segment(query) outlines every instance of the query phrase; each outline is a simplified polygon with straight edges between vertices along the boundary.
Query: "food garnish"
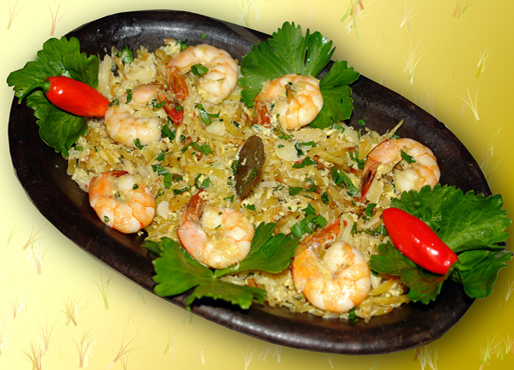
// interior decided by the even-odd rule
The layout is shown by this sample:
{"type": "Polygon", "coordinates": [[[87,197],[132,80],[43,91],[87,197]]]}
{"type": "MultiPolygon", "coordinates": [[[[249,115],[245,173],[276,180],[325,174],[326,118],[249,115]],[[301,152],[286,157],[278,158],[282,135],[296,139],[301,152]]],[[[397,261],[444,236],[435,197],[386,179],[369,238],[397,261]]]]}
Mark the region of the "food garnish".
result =
{"type": "Polygon", "coordinates": [[[80,81],[64,76],[47,77],[42,83],[38,83],[29,88],[19,99],[19,103],[27,96],[37,89],[41,89],[50,102],[57,107],[69,113],[83,117],[103,117],[108,108],[110,101],[94,88],[80,81]]]}
{"type": "MultiPolygon", "coordinates": [[[[276,153],[277,172],[266,180],[266,191],[275,204],[265,204],[268,209],[283,201],[282,208],[268,219],[276,222],[253,221],[257,225],[247,258],[227,268],[210,268],[194,259],[179,243],[169,238],[173,226],[166,226],[166,233],[156,233],[145,241],[145,247],[155,257],[155,293],[161,296],[171,296],[191,292],[185,305],[189,309],[195,300],[205,297],[225,300],[247,310],[253,302],[263,304],[271,294],[254,281],[256,273],[275,274],[288,273],[299,242],[307,234],[317,233],[335,222],[345,228],[345,216],[354,217],[349,238],[359,233],[381,238],[380,245],[366,242],[364,249],[372,249],[369,265],[383,285],[392,290],[382,308],[384,313],[410,300],[427,304],[435,300],[447,278],[460,283],[469,298],[484,298],[490,294],[499,272],[513,256],[505,250],[504,244],[511,221],[502,209],[503,201],[500,195],[486,197],[471,191],[464,193],[454,187],[437,185],[403,192],[400,198],[390,198],[399,194],[398,185],[386,195],[387,204],[366,203],[362,187],[356,181],[365,165],[359,154],[360,131],[347,150],[331,153],[332,148],[338,149],[351,129],[342,122],[350,118],[353,108],[350,84],[357,80],[359,73],[342,61],[332,62],[333,45],[318,32],[302,34],[301,28],[287,22],[266,41],[254,46],[241,60],[241,96],[246,109],[254,107],[254,100],[267,82],[288,74],[317,77],[324,104],[308,129],[315,139],[319,129],[336,128],[318,142],[333,140],[328,146],[318,145],[297,131],[298,137],[278,126],[261,137],[256,135],[263,129],[242,125],[226,126],[248,140],[239,152],[239,161],[200,162],[207,157],[222,153],[215,141],[223,135],[207,131],[220,124],[220,113],[208,113],[202,104],[171,100],[161,92],[161,85],[141,85],[142,89],[153,86],[157,96],[147,104],[154,109],[164,108],[177,129],[152,117],[157,124],[158,136],[154,143],[142,145],[139,137],[134,139],[134,148],[122,152],[136,158],[150,146],[164,146],[155,151],[156,162],[145,157],[145,164],[160,177],[154,196],[163,223],[172,222],[170,203],[176,202],[173,216],[179,215],[195,187],[200,190],[228,184],[217,201],[231,200],[229,204],[257,215],[256,206],[264,209],[257,199],[246,201],[262,179],[265,146],[276,153]],[[383,217],[391,242],[386,239],[379,219],[374,229],[357,228],[357,222],[369,220],[385,208],[383,217]],[[354,166],[348,171],[340,157],[350,158],[354,166]],[[207,142],[198,132],[209,132],[212,140],[207,142]],[[216,181],[204,174],[216,171],[216,181]],[[336,214],[337,202],[346,207],[336,214]],[[288,144],[292,151],[281,151],[288,144]],[[291,172],[285,177],[282,167],[291,172]],[[180,146],[173,151],[168,145],[180,146]],[[230,171],[230,179],[222,177],[230,171]],[[167,192],[167,201],[160,198],[167,192]],[[186,113],[188,125],[183,125],[186,113]],[[417,232],[411,222],[418,224],[417,232]]],[[[41,139],[64,157],[73,157],[75,170],[84,160],[78,150],[68,150],[89,129],[84,116],[102,116],[106,108],[106,98],[93,96],[98,83],[99,59],[80,52],[79,40],[62,38],[47,40],[36,59],[8,76],[7,82],[35,113],[41,139]],[[59,85],[78,89],[73,97],[88,109],[68,112],[69,103],[60,104],[47,89],[59,85]],[[84,96],[83,83],[94,91],[84,96]],[[91,113],[91,104],[100,109],[91,113]]],[[[124,144],[112,137],[102,136],[90,152],[124,144]]],[[[118,54],[127,67],[138,59],[126,48],[118,54]]],[[[126,90],[123,104],[128,104],[136,97],[139,86],[126,90]]],[[[386,138],[376,133],[368,132],[368,146],[386,138]]],[[[196,79],[208,72],[200,64],[191,69],[196,79]]],[[[358,313],[359,305],[346,316],[371,318],[371,313],[358,313]]],[[[294,299],[308,303],[300,291],[294,291],[294,299]]],[[[414,159],[402,151],[401,158],[409,165],[414,159]]],[[[89,177],[98,169],[79,168],[89,177]]],[[[189,93],[183,76],[177,73],[186,89],[183,93],[189,93]]],[[[124,166],[125,158],[112,166],[124,166]]],[[[106,126],[101,120],[95,124],[106,126]]]]}
{"type": "Polygon", "coordinates": [[[293,236],[287,236],[281,233],[272,235],[276,225],[272,223],[262,223],[256,228],[254,238],[248,256],[241,262],[225,269],[213,270],[203,265],[191,257],[180,244],[169,238],[163,238],[159,241],[146,241],[145,246],[150,252],[158,256],[154,261],[154,265],[156,274],[154,280],[157,284],[154,289],[155,293],[161,296],[172,296],[184,293],[193,289],[186,303],[188,310],[195,300],[204,297],[225,300],[239,306],[244,309],[248,309],[252,302],[263,304],[266,297],[266,290],[247,286],[240,286],[218,279],[224,275],[247,271],[258,270],[273,273],[279,273],[288,267],[291,261],[298,243],[299,239],[293,236]]]}
{"type": "MultiPolygon", "coordinates": [[[[251,49],[241,60],[241,76],[238,83],[243,87],[242,98],[246,105],[252,108],[255,98],[261,89],[264,82],[292,73],[306,76],[321,77],[321,73],[331,62],[331,57],[335,50],[332,46],[333,42],[326,39],[318,32],[311,33],[308,28],[304,37],[301,27],[287,21],[265,42],[260,42],[251,49]]],[[[323,108],[309,127],[322,128],[329,128],[333,123],[349,119],[354,106],[349,85],[358,79],[359,75],[353,68],[348,66],[346,61],[334,61],[327,73],[320,79],[320,88],[324,102],[323,108]]]]}
{"type": "Polygon", "coordinates": [[[402,192],[401,198],[391,200],[391,206],[403,210],[425,222],[452,251],[457,254],[458,259],[445,275],[435,274],[417,265],[389,242],[379,246],[379,255],[371,256],[370,266],[375,272],[398,276],[409,289],[410,300],[425,303],[435,300],[445,280],[450,279],[462,284],[465,293],[472,298],[486,298],[491,292],[499,272],[512,257],[512,252],[506,251],[503,244],[509,235],[505,231],[512,223],[502,208],[503,202],[501,195],[494,195],[486,197],[482,194],[476,194],[472,191],[464,192],[452,186],[437,185],[432,189],[427,185],[419,191],[402,192]]]}
{"type": "MultiPolygon", "coordinates": [[[[20,98],[35,85],[43,83],[50,76],[66,76],[90,86],[95,89],[98,82],[99,58],[93,55],[89,56],[80,52],[80,44],[78,39],[73,37],[69,39],[63,37],[59,39],[53,38],[45,42],[42,49],[38,52],[36,60],[28,62],[22,69],[12,72],[7,79],[8,85],[13,87],[16,96],[20,98]]],[[[42,90],[36,90],[24,99],[29,107],[33,109],[39,126],[39,133],[43,141],[65,157],[68,153],[68,149],[87,131],[87,124],[85,118],[63,111],[50,102],[42,90]]]]}
{"type": "Polygon", "coordinates": [[[437,274],[444,275],[458,259],[457,255],[444,243],[430,227],[418,218],[398,208],[392,207],[384,210],[382,215],[385,227],[396,248],[415,263],[428,270],[437,274]]]}

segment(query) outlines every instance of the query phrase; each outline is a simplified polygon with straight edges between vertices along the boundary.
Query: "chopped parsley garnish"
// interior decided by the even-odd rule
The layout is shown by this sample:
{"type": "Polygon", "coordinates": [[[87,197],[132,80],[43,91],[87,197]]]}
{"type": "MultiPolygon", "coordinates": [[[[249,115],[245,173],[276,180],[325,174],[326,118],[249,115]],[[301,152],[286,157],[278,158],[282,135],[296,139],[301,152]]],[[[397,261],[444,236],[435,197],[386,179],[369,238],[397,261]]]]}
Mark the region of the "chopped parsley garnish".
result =
{"type": "Polygon", "coordinates": [[[370,203],[366,206],[365,213],[366,217],[370,218],[373,214],[374,208],[375,210],[376,204],[374,203],[370,203]]]}
{"type": "Polygon", "coordinates": [[[415,163],[416,161],[413,157],[406,153],[402,150],[401,151],[401,155],[402,159],[404,159],[408,164],[415,163]]]}
{"type": "Polygon", "coordinates": [[[356,150],[354,150],[349,152],[349,155],[352,160],[356,162],[359,169],[363,169],[365,165],[366,159],[360,159],[359,156],[359,152],[356,150]]]}
{"type": "Polygon", "coordinates": [[[303,168],[310,165],[314,165],[318,164],[309,157],[306,157],[301,161],[293,164],[292,168],[303,168]]]}
{"type": "Polygon", "coordinates": [[[309,188],[297,187],[289,187],[289,192],[288,190],[289,195],[294,196],[298,194],[302,191],[309,192],[316,192],[317,190],[317,185],[313,184],[309,188]]]}
{"type": "Polygon", "coordinates": [[[162,126],[161,133],[161,137],[167,137],[171,140],[174,140],[176,136],[176,131],[172,131],[167,124],[165,124],[162,126]]]}
{"type": "Polygon", "coordinates": [[[201,145],[195,142],[194,142],[184,146],[181,150],[183,154],[189,147],[193,147],[196,150],[202,153],[207,155],[212,153],[212,150],[209,145],[205,144],[203,144],[201,145]]]}
{"type": "Polygon", "coordinates": [[[169,189],[173,180],[173,174],[172,174],[166,169],[160,165],[152,165],[152,170],[158,174],[163,176],[163,181],[166,188],[169,189]]]}
{"type": "Polygon", "coordinates": [[[194,182],[195,182],[195,186],[199,189],[204,189],[208,188],[211,184],[212,182],[209,177],[206,176],[202,174],[198,174],[195,179],[194,182]],[[203,179],[201,178],[204,177],[203,179]]]}
{"type": "Polygon", "coordinates": [[[131,102],[132,100],[133,94],[131,89],[126,89],[127,96],[126,101],[127,104],[131,102]]]}
{"type": "Polygon", "coordinates": [[[324,192],[321,197],[321,199],[323,203],[328,205],[330,201],[329,200],[328,194],[325,192],[324,192]]]}
{"type": "Polygon", "coordinates": [[[125,46],[122,50],[118,51],[118,56],[124,64],[132,63],[134,59],[132,50],[127,46],[125,46]]]}
{"type": "Polygon", "coordinates": [[[175,196],[190,190],[190,186],[186,186],[188,187],[185,187],[181,189],[173,189],[173,193],[175,196]]]}
{"type": "Polygon", "coordinates": [[[238,169],[239,161],[237,160],[233,160],[235,161],[232,161],[231,166],[232,172],[234,175],[237,171],[237,167],[238,169]]]}
{"type": "Polygon", "coordinates": [[[159,102],[157,99],[153,99],[150,103],[150,106],[153,108],[157,109],[162,107],[167,103],[163,100],[162,102],[159,102]]]}
{"type": "Polygon", "coordinates": [[[244,207],[251,211],[256,211],[256,206],[252,204],[244,204],[244,207]]]}
{"type": "Polygon", "coordinates": [[[134,146],[138,149],[143,149],[144,147],[145,146],[140,143],[140,139],[138,138],[137,137],[134,141],[134,146]]]}
{"type": "Polygon", "coordinates": [[[180,51],[184,51],[188,46],[187,43],[190,41],[187,39],[183,41],[177,41],[177,42],[180,47],[180,51]]]}
{"type": "Polygon", "coordinates": [[[350,179],[345,173],[334,167],[333,168],[332,166],[331,171],[332,178],[336,185],[341,186],[343,183],[348,190],[350,195],[352,196],[356,196],[360,191],[361,190],[357,189],[350,179]]]}
{"type": "Polygon", "coordinates": [[[191,67],[191,72],[195,75],[199,77],[201,77],[202,76],[208,72],[208,68],[204,66],[201,64],[197,64],[192,66],[191,67]]]}
{"type": "Polygon", "coordinates": [[[309,204],[304,210],[306,216],[299,222],[295,223],[291,229],[292,234],[298,238],[301,238],[304,234],[309,233],[309,234],[313,233],[316,229],[320,228],[324,228],[327,224],[326,220],[322,215],[317,215],[313,206],[309,204]]]}
{"type": "Polygon", "coordinates": [[[204,108],[202,104],[200,104],[196,105],[196,107],[199,111],[202,122],[207,126],[209,126],[212,122],[211,118],[215,118],[219,117],[219,112],[218,114],[208,113],[204,108]]]}
{"type": "Polygon", "coordinates": [[[156,158],[156,160],[160,162],[164,161],[166,155],[166,151],[161,151],[156,158]]]}

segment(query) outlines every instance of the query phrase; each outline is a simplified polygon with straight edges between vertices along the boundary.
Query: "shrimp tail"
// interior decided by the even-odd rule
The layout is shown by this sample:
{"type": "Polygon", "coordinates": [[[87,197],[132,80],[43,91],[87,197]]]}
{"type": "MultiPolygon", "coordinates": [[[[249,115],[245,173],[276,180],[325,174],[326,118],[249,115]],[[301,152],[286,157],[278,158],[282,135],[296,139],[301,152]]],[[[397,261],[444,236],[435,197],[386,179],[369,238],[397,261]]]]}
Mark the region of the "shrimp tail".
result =
{"type": "Polygon", "coordinates": [[[187,205],[181,217],[180,223],[182,224],[189,221],[192,222],[196,222],[202,217],[205,200],[200,196],[202,190],[201,190],[194,195],[193,195],[187,205]]]}
{"type": "Polygon", "coordinates": [[[361,201],[365,201],[366,195],[375,177],[378,168],[380,164],[379,162],[372,162],[368,160],[366,163],[361,180],[361,201]]]}
{"type": "Polygon", "coordinates": [[[324,229],[318,231],[308,236],[302,240],[299,248],[301,250],[303,246],[319,246],[327,242],[332,239],[339,234],[340,230],[340,219],[337,219],[326,225],[324,229]]]}
{"type": "Polygon", "coordinates": [[[109,172],[110,176],[116,177],[120,177],[128,174],[128,171],[122,170],[113,170],[109,172]]]}
{"type": "Polygon", "coordinates": [[[264,102],[259,101],[255,101],[254,106],[255,106],[256,118],[256,123],[262,126],[267,128],[271,127],[271,119],[267,108],[264,102]]]}
{"type": "Polygon", "coordinates": [[[181,102],[188,98],[189,94],[187,84],[182,76],[179,71],[178,67],[171,66],[173,67],[168,68],[166,72],[166,78],[167,86],[175,95],[177,99],[181,102]]]}

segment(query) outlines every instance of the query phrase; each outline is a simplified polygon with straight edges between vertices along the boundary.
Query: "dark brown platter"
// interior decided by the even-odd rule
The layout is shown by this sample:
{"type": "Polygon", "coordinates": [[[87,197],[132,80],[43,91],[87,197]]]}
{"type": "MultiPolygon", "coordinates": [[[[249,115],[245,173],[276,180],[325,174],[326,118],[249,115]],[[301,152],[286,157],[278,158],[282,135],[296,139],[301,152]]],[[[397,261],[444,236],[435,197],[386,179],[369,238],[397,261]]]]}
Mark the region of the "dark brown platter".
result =
{"type": "MultiPolygon", "coordinates": [[[[353,324],[338,320],[325,320],[305,314],[292,314],[286,309],[255,305],[246,312],[216,301],[205,300],[191,308],[195,314],[229,328],[272,343],[307,350],[344,354],[377,354],[404,350],[426,344],[440,337],[456,324],[473,302],[459,286],[450,281],[445,284],[437,301],[429,305],[407,304],[386,315],[372,318],[369,323],[360,322],[353,324]]],[[[146,289],[153,291],[153,265],[142,247],[143,238],[119,233],[108,228],[99,220],[89,205],[86,193],[82,192],[66,173],[67,162],[40,139],[33,111],[13,98],[9,124],[9,140],[11,157],[18,179],[39,211],[60,231],[79,246],[146,289]]],[[[192,13],[176,11],[146,11],[116,14],[89,23],[67,34],[79,38],[83,52],[102,55],[110,52],[112,46],[122,49],[127,45],[135,50],[142,44],[152,50],[162,45],[162,40],[170,37],[194,44],[206,42],[226,50],[238,60],[257,42],[267,39],[268,35],[239,26],[192,13]]],[[[465,191],[470,190],[490,196],[490,189],[477,163],[459,140],[440,122],[420,108],[392,91],[362,76],[353,86],[354,112],[350,122],[355,125],[357,120],[365,119],[368,127],[382,133],[394,127],[401,120],[405,120],[398,134],[422,142],[433,150],[438,159],[442,174],[441,183],[455,186],[465,191]]],[[[187,294],[168,299],[174,304],[184,307],[187,294]]]]}

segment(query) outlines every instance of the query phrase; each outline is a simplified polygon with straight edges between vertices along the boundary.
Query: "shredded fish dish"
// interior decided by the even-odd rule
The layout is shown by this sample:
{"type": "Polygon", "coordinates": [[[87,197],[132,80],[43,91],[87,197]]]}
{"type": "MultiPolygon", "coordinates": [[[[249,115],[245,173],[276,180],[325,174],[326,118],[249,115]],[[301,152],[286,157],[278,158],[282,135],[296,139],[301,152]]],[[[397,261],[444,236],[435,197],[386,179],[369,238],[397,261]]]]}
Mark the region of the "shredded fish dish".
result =
{"type": "MultiPolygon", "coordinates": [[[[395,139],[396,128],[383,135],[365,128],[358,130],[340,121],[325,129],[279,123],[280,115],[268,116],[270,122],[262,124],[255,118],[259,113],[256,108],[246,107],[241,98],[241,86],[235,85],[222,100],[216,101],[202,84],[203,75],[188,71],[177,76],[184,81],[187,96],[176,103],[184,117],[179,124],[174,123],[166,110],[166,101],[178,101],[176,92],[168,88],[171,64],[185,52],[177,40],[167,40],[155,53],[140,47],[131,63],[124,63],[115,49],[101,61],[98,90],[114,102],[105,118],[89,119],[87,132],[69,152],[68,172],[84,191],[91,193],[91,181],[106,173],[130,174],[136,178],[131,184],[146,188],[154,199],[154,214],[144,229],[149,240],[157,241],[164,237],[180,241],[179,231],[191,200],[197,193],[204,205],[213,209],[237,211],[244,220],[236,220],[236,228],[244,221],[256,226],[261,222],[277,224],[274,233],[290,234],[305,227],[318,229],[317,235],[322,234],[327,223],[339,221],[339,230],[329,237],[330,242],[340,241],[362,256],[364,268],[357,265],[354,270],[363,276],[345,276],[337,283],[349,286],[348,298],[356,301],[344,309],[329,309],[329,302],[313,305],[299,287],[295,287],[294,266],[279,273],[249,271],[226,275],[223,279],[236,284],[261,288],[266,291],[268,305],[286,307],[295,312],[308,312],[320,316],[349,318],[349,312],[365,319],[389,312],[394,308],[409,301],[405,288],[397,277],[376,275],[369,272],[366,263],[386,237],[380,214],[400,192],[395,185],[394,172],[402,167],[400,160],[391,161],[380,167],[365,196],[361,198],[360,186],[362,182],[366,157],[379,143],[395,139]],[[243,199],[236,193],[234,180],[243,144],[256,135],[262,142],[264,160],[249,194],[243,199]],[[122,128],[113,129],[106,124],[109,113],[123,115],[114,119],[118,125],[131,125],[131,131],[121,132],[122,128]],[[357,287],[355,279],[366,279],[365,283],[357,287]]],[[[223,242],[229,230],[216,237],[217,224],[212,227],[196,222],[197,227],[223,242]]],[[[234,67],[239,75],[238,62],[220,68],[222,74],[234,67]]],[[[419,178],[404,180],[411,188],[419,187],[419,178]]],[[[201,230],[192,230],[194,241],[201,244],[201,230]]],[[[298,281],[306,272],[301,269],[322,267],[296,267],[298,281]]],[[[329,300],[340,294],[326,290],[325,298],[329,300]]],[[[104,221],[109,225],[115,216],[103,215],[104,221]]],[[[336,268],[348,268],[355,261],[349,261],[336,268]]],[[[187,49],[206,54],[198,46],[187,49]]],[[[222,54],[219,64],[232,57],[222,54]]],[[[204,251],[205,265],[212,257],[204,251]]],[[[303,241],[309,238],[304,233],[298,232],[303,241]]],[[[188,62],[199,65],[204,59],[188,62]]],[[[97,203],[97,209],[109,206],[97,203]]],[[[214,87],[215,94],[224,88],[214,87]]]]}
{"type": "Polygon", "coordinates": [[[165,39],[155,51],[144,46],[112,50],[102,57],[81,53],[78,38],[49,39],[35,60],[8,76],[7,82],[35,113],[41,139],[67,160],[67,173],[87,195],[94,221],[101,230],[141,235],[154,268],[154,293],[164,297],[188,294],[185,305],[189,310],[197,299],[223,300],[245,310],[255,303],[325,318],[368,321],[375,316],[383,315],[408,302],[430,303],[436,300],[446,279],[460,284],[471,299],[488,297],[500,271],[513,256],[504,246],[512,221],[506,216],[501,195],[486,196],[439,183],[441,173],[434,152],[424,144],[398,134],[402,121],[383,134],[367,128],[375,124],[353,114],[352,85],[360,76],[344,61],[332,61],[333,45],[318,32],[303,34],[301,28],[287,22],[266,41],[260,42],[238,60],[226,50],[207,42],[193,45],[176,39],[165,39]]]}

